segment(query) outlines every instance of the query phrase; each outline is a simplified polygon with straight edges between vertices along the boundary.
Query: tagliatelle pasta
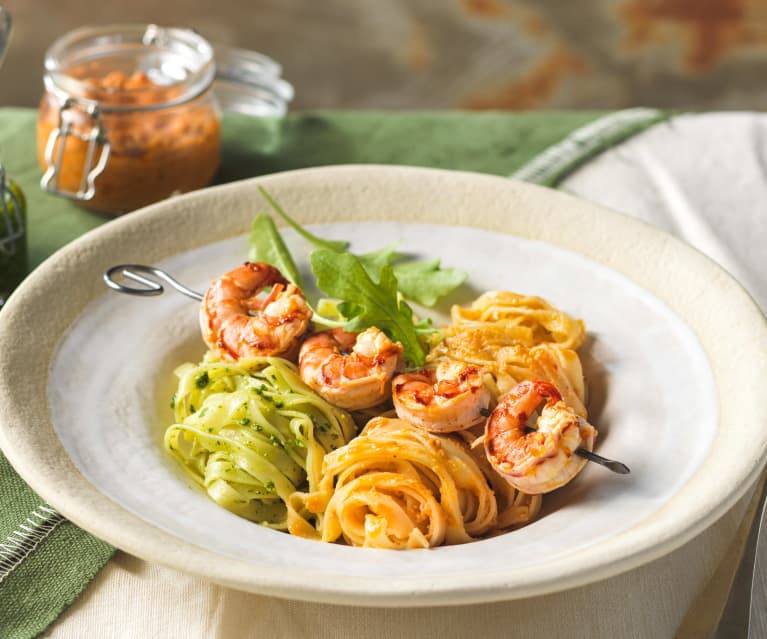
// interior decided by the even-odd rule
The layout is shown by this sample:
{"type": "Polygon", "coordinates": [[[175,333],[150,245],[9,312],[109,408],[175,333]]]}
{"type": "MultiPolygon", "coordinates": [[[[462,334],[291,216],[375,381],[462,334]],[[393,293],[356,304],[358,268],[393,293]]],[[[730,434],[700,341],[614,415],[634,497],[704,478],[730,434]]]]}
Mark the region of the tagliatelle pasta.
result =
{"type": "Polygon", "coordinates": [[[542,502],[542,494],[532,495],[518,491],[500,476],[491,466],[480,444],[483,436],[474,429],[470,431],[462,431],[457,434],[469,445],[471,454],[488,481],[496,500],[497,508],[497,518],[494,526],[490,534],[495,534],[513,529],[531,522],[538,516],[542,502]]]}
{"type": "Polygon", "coordinates": [[[324,455],[348,442],[357,429],[350,415],[320,398],[300,380],[295,365],[281,358],[242,358],[236,363],[220,362],[210,352],[202,363],[184,365],[175,370],[180,382],[173,403],[176,423],[168,427],[165,434],[165,447],[183,466],[187,473],[216,503],[241,516],[276,529],[287,529],[287,512],[285,504],[290,495],[305,484],[315,487],[319,479],[324,455]]]}
{"type": "Polygon", "coordinates": [[[508,340],[530,347],[540,343],[551,342],[565,348],[576,349],[581,345],[585,337],[585,326],[582,320],[577,320],[560,311],[540,297],[523,295],[506,291],[490,291],[483,294],[468,307],[454,306],[451,311],[452,325],[469,327],[491,325],[508,340]]]}
{"type": "Polygon", "coordinates": [[[580,359],[575,351],[585,339],[585,328],[582,320],[575,320],[538,297],[523,296],[513,293],[496,291],[483,294],[468,307],[454,306],[451,312],[452,324],[444,329],[445,338],[429,352],[428,361],[434,364],[442,359],[453,359],[479,366],[490,375],[489,383],[494,389],[496,397],[501,397],[520,381],[535,379],[544,379],[555,384],[568,404],[582,417],[586,418],[585,397],[586,392],[580,359]]]}
{"type": "Polygon", "coordinates": [[[332,542],[340,538],[355,546],[404,549],[469,542],[492,530],[498,522],[497,501],[485,475],[468,448],[460,438],[432,434],[398,419],[378,417],[370,421],[360,435],[342,448],[327,455],[317,490],[295,495],[290,500],[289,529],[291,533],[332,542]]]}

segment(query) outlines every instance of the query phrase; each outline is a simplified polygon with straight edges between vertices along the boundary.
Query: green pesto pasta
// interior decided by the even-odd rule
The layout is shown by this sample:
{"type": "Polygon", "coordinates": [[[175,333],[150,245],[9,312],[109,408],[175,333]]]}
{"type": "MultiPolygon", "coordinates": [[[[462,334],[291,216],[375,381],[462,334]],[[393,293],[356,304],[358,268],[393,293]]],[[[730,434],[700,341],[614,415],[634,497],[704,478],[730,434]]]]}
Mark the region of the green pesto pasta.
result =
{"type": "Polygon", "coordinates": [[[184,364],[175,370],[179,384],[172,401],[176,423],[168,427],[165,434],[165,447],[181,464],[194,481],[205,489],[210,497],[221,506],[245,518],[276,529],[287,530],[287,511],[285,502],[292,493],[307,486],[313,492],[319,482],[324,455],[348,442],[355,434],[355,424],[347,412],[326,402],[300,380],[296,366],[278,357],[242,358],[236,363],[218,361],[210,351],[200,364],[184,364]]]}

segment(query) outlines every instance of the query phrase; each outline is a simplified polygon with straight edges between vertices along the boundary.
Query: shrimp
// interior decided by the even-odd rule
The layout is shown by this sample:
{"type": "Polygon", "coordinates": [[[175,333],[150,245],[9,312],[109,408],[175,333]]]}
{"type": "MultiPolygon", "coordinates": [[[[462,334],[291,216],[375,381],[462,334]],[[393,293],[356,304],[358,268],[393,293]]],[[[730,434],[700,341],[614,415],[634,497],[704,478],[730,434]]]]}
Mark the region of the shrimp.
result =
{"type": "Polygon", "coordinates": [[[576,449],[581,448],[592,451],[597,433],[596,429],[567,406],[555,386],[547,381],[534,380],[519,383],[505,396],[494,410],[486,425],[484,440],[486,456],[491,464],[506,481],[521,492],[529,494],[537,494],[549,492],[564,485],[576,476],[586,463],[585,459],[576,454],[576,449]],[[545,398],[546,403],[537,420],[537,430],[531,431],[527,428],[528,418],[545,398]]]}
{"type": "Polygon", "coordinates": [[[298,349],[300,337],[306,332],[312,313],[300,289],[285,279],[277,269],[267,263],[247,262],[212,282],[203,299],[199,316],[204,342],[224,359],[236,361],[241,357],[272,356],[294,357],[298,349]],[[260,294],[271,286],[267,295],[260,294]]]}
{"type": "Polygon", "coordinates": [[[395,376],[392,385],[392,396],[396,412],[399,418],[425,430],[436,433],[444,433],[458,431],[470,428],[484,421],[487,416],[491,398],[490,392],[484,385],[481,371],[478,367],[455,360],[442,360],[436,368],[416,373],[402,374],[395,376]]]}
{"type": "Polygon", "coordinates": [[[402,345],[392,341],[379,329],[372,327],[360,333],[351,333],[338,328],[322,332],[308,338],[302,346],[299,355],[299,372],[302,380],[330,403],[349,410],[359,410],[380,404],[389,397],[392,376],[401,366],[402,345]]]}

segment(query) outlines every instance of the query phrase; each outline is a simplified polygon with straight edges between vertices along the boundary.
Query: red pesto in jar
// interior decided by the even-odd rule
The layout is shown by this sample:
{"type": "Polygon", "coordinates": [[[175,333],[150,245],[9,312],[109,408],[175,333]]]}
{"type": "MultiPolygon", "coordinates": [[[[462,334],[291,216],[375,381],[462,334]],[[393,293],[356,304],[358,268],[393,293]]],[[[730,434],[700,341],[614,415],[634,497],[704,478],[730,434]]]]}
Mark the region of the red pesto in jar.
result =
{"type": "MultiPolygon", "coordinates": [[[[116,105],[143,107],[171,102],[181,93],[180,87],[155,85],[143,71],[128,75],[119,71],[113,71],[101,77],[90,76],[87,63],[67,70],[67,74],[86,85],[85,98],[97,101],[103,109],[101,117],[111,150],[105,169],[95,180],[95,197],[81,203],[88,208],[112,214],[124,213],[165,198],[175,193],[202,188],[211,182],[220,164],[221,150],[220,117],[215,99],[208,93],[178,105],[149,110],[109,112],[107,107],[116,105]]],[[[89,143],[68,135],[61,164],[58,185],[61,190],[77,191],[82,181],[89,143]]],[[[51,132],[58,127],[60,105],[55,97],[46,92],[41,101],[37,129],[37,153],[40,166],[46,170],[45,151],[51,132]]],[[[94,121],[78,108],[65,111],[76,133],[87,134],[93,129],[94,121]]],[[[52,156],[55,161],[61,141],[56,142],[52,156]]],[[[101,148],[98,144],[94,157],[98,158],[101,148]]]]}

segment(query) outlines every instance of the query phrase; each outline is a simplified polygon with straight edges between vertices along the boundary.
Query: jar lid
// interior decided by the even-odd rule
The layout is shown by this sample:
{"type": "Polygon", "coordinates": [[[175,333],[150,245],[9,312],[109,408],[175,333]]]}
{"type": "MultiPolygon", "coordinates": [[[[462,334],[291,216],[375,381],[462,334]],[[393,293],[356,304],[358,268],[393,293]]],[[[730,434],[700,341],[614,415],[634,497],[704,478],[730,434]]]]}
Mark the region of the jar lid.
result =
{"type": "Polygon", "coordinates": [[[288,105],[294,96],[294,87],[280,76],[282,71],[281,65],[270,57],[256,52],[214,43],[214,54],[216,70],[213,89],[223,111],[254,116],[280,116],[285,114],[288,105]]]}
{"type": "Polygon", "coordinates": [[[102,112],[149,110],[169,107],[195,98],[212,86],[222,110],[256,116],[283,115],[294,94],[293,87],[281,77],[281,66],[271,58],[257,52],[220,45],[213,46],[194,30],[148,25],[130,24],[79,28],[59,38],[47,51],[45,61],[46,75],[44,79],[47,90],[60,96],[63,101],[71,97],[85,104],[97,104],[102,112]],[[143,71],[156,87],[176,87],[175,97],[166,101],[143,100],[141,105],[135,100],[101,102],[101,98],[93,96],[92,87],[87,81],[87,74],[91,73],[99,77],[112,70],[129,74],[135,71],[143,71]]]}
{"type": "Polygon", "coordinates": [[[189,101],[207,91],[213,82],[215,71],[212,46],[206,40],[191,30],[138,24],[121,24],[78,28],[57,39],[46,52],[44,82],[47,90],[59,96],[62,102],[69,98],[73,98],[84,104],[98,105],[102,112],[143,111],[169,107],[189,101]],[[128,75],[134,72],[144,72],[153,85],[129,90],[135,93],[158,93],[157,99],[133,100],[111,99],[124,91],[122,87],[99,87],[99,93],[94,97],[91,79],[105,77],[110,71],[128,75]],[[169,93],[157,91],[161,88],[175,87],[172,97],[164,97],[169,93]]]}

